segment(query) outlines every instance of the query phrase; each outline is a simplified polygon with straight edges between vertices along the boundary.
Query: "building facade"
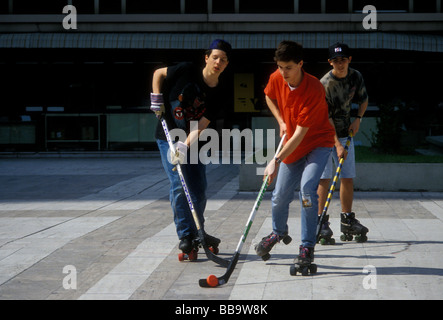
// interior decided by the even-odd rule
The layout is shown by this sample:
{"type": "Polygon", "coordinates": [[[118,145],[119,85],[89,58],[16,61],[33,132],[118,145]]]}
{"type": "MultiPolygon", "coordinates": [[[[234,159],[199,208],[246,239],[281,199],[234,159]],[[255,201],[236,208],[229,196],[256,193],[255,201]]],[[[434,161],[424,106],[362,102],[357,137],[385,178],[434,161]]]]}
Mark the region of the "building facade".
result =
{"type": "MultiPolygon", "coordinates": [[[[443,23],[442,0],[400,0],[396,1],[354,0],[275,0],[268,2],[245,0],[176,0],[154,1],[116,0],[0,0],[0,15],[0,151],[129,150],[155,150],[154,135],[156,119],[149,110],[149,96],[152,74],[156,68],[182,61],[203,62],[204,52],[214,38],[222,38],[230,42],[234,52],[225,76],[232,86],[232,104],[225,107],[228,115],[217,124],[219,128],[253,128],[259,126],[272,126],[272,119],[264,102],[263,89],[271,72],[275,70],[273,53],[280,40],[293,40],[301,43],[305,49],[305,70],[320,78],[330,69],[327,59],[327,47],[337,41],[346,42],[353,50],[352,66],[363,73],[370,98],[370,114],[380,104],[398,100],[414,107],[418,117],[430,116],[443,100],[439,76],[443,71],[443,23]]],[[[439,118],[427,122],[422,130],[442,130],[439,118]]]]}

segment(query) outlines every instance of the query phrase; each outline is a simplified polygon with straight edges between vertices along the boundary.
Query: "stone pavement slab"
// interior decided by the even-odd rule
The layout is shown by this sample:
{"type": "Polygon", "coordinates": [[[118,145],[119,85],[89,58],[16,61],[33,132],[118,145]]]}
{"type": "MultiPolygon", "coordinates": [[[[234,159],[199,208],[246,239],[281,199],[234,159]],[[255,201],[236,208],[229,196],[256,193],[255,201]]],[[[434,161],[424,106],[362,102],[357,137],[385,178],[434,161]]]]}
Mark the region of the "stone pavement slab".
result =
{"type": "MultiPolygon", "coordinates": [[[[354,208],[358,219],[369,228],[369,241],[365,243],[340,241],[339,218],[340,208],[337,194],[333,197],[330,208],[331,224],[337,243],[333,246],[316,246],[315,262],[318,266],[318,274],[306,277],[289,275],[289,268],[297,252],[300,239],[300,206],[298,201],[291,202],[289,226],[293,241],[290,245],[279,244],[273,248],[271,259],[265,262],[255,255],[254,245],[271,231],[271,193],[266,194],[246,240],[240,260],[228,283],[217,288],[200,288],[197,281],[211,274],[222,275],[226,269],[209,261],[201,250],[197,262],[179,262],[176,236],[168,196],[168,182],[158,157],[147,158],[94,158],[0,159],[0,300],[36,299],[41,300],[78,300],[97,299],[207,301],[247,300],[342,299],[387,299],[438,300],[443,298],[443,192],[355,192],[354,208]]],[[[206,213],[206,232],[221,238],[220,256],[229,259],[234,252],[258,193],[238,191],[238,165],[208,165],[208,203],[206,213]]]]}

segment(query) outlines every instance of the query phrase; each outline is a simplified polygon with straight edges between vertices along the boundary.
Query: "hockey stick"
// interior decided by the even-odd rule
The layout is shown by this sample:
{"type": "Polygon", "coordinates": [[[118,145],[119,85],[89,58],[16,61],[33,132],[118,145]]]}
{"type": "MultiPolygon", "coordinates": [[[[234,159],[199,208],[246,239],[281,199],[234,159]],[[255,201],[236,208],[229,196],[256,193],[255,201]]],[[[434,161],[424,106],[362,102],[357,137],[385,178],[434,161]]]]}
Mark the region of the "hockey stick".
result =
{"type": "MultiPolygon", "coordinates": [[[[189,207],[196,225],[197,230],[199,238],[200,238],[201,244],[204,249],[206,256],[211,260],[224,267],[228,266],[229,262],[228,260],[221,258],[215,255],[208,247],[205,241],[204,235],[204,231],[201,225],[200,220],[196,212],[191,198],[189,192],[186,182],[183,175],[180,163],[177,163],[176,168],[185,194],[188,202],[189,207]]],[[[161,121],[163,129],[171,151],[175,152],[174,146],[170,137],[169,130],[165,119],[162,119],[161,121]]]]}
{"type": "MultiPolygon", "coordinates": [[[[245,242],[253,222],[255,216],[260,206],[261,202],[269,184],[268,181],[268,175],[266,175],[261,187],[258,195],[251,212],[248,220],[243,234],[239,241],[235,252],[232,259],[230,261],[225,274],[220,277],[216,277],[215,275],[211,275],[204,279],[200,279],[199,282],[200,287],[216,287],[227,283],[239,259],[241,250],[245,242]]],[[[277,155],[280,151],[282,147],[286,134],[282,138],[275,153],[277,155]]]]}
{"type": "MultiPolygon", "coordinates": [[[[339,161],[338,168],[337,166],[335,177],[334,175],[333,181],[330,187],[324,208],[318,220],[317,228],[316,233],[316,239],[318,243],[320,237],[321,227],[324,222],[325,221],[323,221],[326,215],[332,196],[333,193],[335,189],[336,183],[339,177],[344,160],[343,156],[339,161]]],[[[353,136],[352,130],[347,139],[345,146],[345,151],[347,152],[353,136]]]]}

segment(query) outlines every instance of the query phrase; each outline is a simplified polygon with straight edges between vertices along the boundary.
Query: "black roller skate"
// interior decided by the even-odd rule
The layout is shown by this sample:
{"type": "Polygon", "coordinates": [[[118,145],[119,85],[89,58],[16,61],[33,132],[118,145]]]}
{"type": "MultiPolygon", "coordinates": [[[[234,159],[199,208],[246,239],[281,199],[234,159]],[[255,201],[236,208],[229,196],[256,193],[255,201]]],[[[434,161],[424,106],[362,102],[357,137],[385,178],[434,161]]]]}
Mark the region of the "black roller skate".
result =
{"type": "MultiPolygon", "coordinates": [[[[218,247],[221,242],[221,240],[217,238],[206,233],[204,233],[204,236],[205,244],[208,246],[209,250],[215,254],[218,254],[219,250],[218,247]]],[[[201,241],[199,241],[199,245],[201,248],[201,241]]]]}
{"type": "Polygon", "coordinates": [[[294,260],[294,264],[290,268],[290,274],[293,276],[297,275],[298,271],[303,276],[308,276],[309,274],[313,275],[313,274],[317,273],[317,265],[312,263],[314,260],[314,247],[303,247],[301,244],[299,248],[299,253],[298,257],[294,260]]]}
{"type": "Polygon", "coordinates": [[[178,257],[179,261],[184,261],[186,260],[193,261],[197,260],[198,254],[198,245],[199,241],[194,236],[190,235],[188,235],[181,239],[180,243],[179,244],[179,249],[182,250],[182,253],[179,253],[178,257]]]}
{"type": "Polygon", "coordinates": [[[271,256],[269,253],[272,249],[275,244],[281,241],[283,241],[284,244],[288,245],[292,240],[292,238],[286,233],[282,236],[277,235],[276,233],[272,232],[271,234],[266,237],[262,238],[262,239],[259,244],[255,246],[255,248],[257,255],[261,257],[264,261],[267,261],[271,256]]]}
{"type": "Polygon", "coordinates": [[[360,243],[368,241],[368,239],[366,235],[369,231],[367,227],[361,225],[357,219],[355,219],[355,214],[356,213],[352,212],[348,214],[345,213],[341,213],[341,232],[343,233],[340,238],[343,241],[353,241],[353,235],[355,235],[355,240],[360,243]]]}
{"type": "Polygon", "coordinates": [[[335,244],[335,240],[336,239],[332,238],[333,232],[331,228],[328,226],[330,226],[329,219],[329,215],[325,215],[321,226],[320,234],[318,242],[322,245],[333,245],[335,244]]]}

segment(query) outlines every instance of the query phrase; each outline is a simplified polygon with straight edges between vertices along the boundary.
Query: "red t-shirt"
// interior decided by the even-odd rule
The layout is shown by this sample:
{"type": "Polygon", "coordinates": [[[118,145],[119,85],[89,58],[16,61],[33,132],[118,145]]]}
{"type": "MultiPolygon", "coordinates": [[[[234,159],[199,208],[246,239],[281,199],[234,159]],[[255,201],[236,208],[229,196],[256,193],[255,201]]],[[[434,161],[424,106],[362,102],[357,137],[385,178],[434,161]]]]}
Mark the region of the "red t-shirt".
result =
{"type": "Polygon", "coordinates": [[[286,141],[291,138],[295,131],[297,125],[310,128],[297,148],[287,157],[282,161],[288,164],[297,161],[317,147],[333,147],[334,143],[334,136],[335,132],[328,119],[328,106],[325,97],[325,91],[323,86],[319,80],[313,76],[303,71],[304,75],[302,82],[293,92],[277,69],[270,77],[269,81],[264,91],[269,98],[277,101],[280,113],[286,125],[287,129],[286,141]]]}

